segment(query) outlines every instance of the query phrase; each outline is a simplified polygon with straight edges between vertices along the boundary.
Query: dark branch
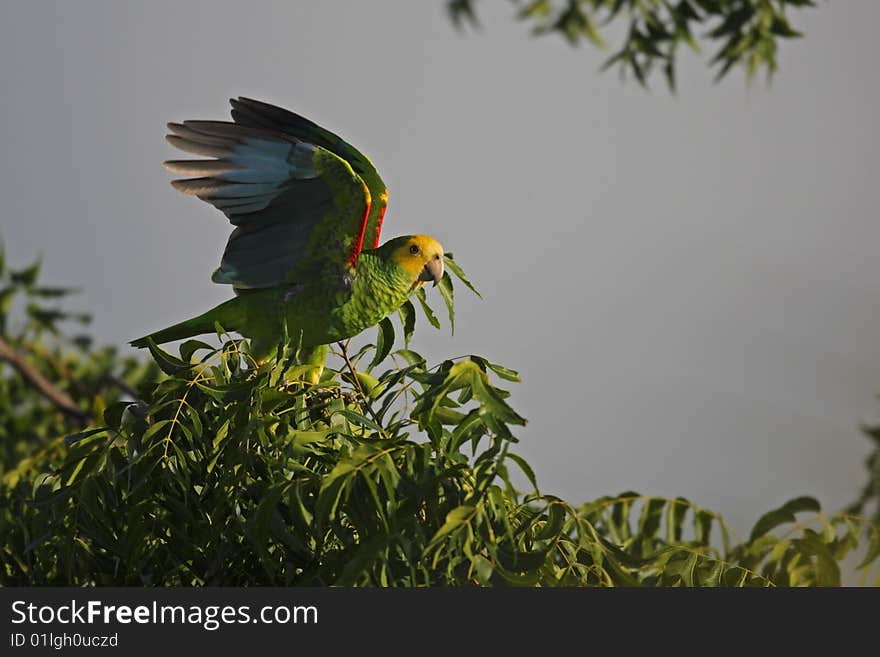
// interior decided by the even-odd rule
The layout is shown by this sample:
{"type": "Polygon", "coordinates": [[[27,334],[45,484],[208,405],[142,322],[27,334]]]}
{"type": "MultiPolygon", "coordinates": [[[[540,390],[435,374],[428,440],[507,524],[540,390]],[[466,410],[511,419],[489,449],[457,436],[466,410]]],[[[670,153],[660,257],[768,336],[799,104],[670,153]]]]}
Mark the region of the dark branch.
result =
{"type": "Polygon", "coordinates": [[[38,390],[41,394],[57,408],[83,425],[87,424],[88,415],[81,410],[67,393],[59,389],[47,379],[6,341],[0,336],[0,361],[5,361],[14,367],[28,383],[38,390]]]}

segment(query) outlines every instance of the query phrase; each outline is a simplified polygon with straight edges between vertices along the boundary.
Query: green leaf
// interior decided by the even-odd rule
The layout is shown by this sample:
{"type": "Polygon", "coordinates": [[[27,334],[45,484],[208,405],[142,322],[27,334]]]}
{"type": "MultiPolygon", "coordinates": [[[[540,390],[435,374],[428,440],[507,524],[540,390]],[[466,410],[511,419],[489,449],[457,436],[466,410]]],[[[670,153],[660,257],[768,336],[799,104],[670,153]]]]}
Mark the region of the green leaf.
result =
{"type": "Polygon", "coordinates": [[[652,538],[656,537],[661,525],[664,507],[666,506],[666,500],[661,498],[648,498],[643,504],[638,526],[639,534],[647,538],[652,538]]]}
{"type": "Polygon", "coordinates": [[[476,511],[475,507],[470,505],[460,505],[449,512],[446,516],[444,523],[431,539],[430,544],[434,544],[444,537],[470,521],[476,511]]]}
{"type": "Polygon", "coordinates": [[[537,584],[540,578],[540,573],[536,571],[525,573],[519,573],[513,572],[504,568],[497,563],[495,571],[506,583],[512,586],[517,586],[530,587],[537,584]]]}
{"type": "Polygon", "coordinates": [[[594,23],[587,17],[584,18],[583,31],[589,41],[598,48],[603,49],[607,48],[607,45],[594,23]]]}
{"type": "Polygon", "coordinates": [[[18,288],[14,286],[10,286],[0,290],[0,317],[4,318],[9,315],[13,299],[18,292],[18,288]]]}
{"type": "Polygon", "coordinates": [[[680,571],[683,583],[688,587],[694,587],[694,577],[695,571],[699,557],[698,553],[692,553],[683,564],[680,571]]]}
{"type": "Polygon", "coordinates": [[[490,369],[503,379],[514,382],[520,382],[521,379],[517,371],[508,368],[497,364],[487,363],[488,368],[490,369]]]}
{"type": "Polygon", "coordinates": [[[858,570],[863,570],[869,566],[880,557],[880,526],[874,525],[869,525],[868,529],[869,537],[869,545],[864,558],[857,567],[858,570]]]}
{"type": "Polygon", "coordinates": [[[502,548],[498,550],[498,557],[500,565],[506,570],[510,572],[529,573],[538,574],[534,572],[544,564],[547,559],[548,550],[510,551],[502,548]]]}
{"type": "Polygon", "coordinates": [[[454,292],[451,278],[447,272],[445,271],[437,287],[446,305],[452,334],[454,335],[454,321],[455,317],[454,308],[454,292]]]}
{"type": "Polygon", "coordinates": [[[151,337],[146,337],[147,346],[152,355],[155,362],[163,372],[169,375],[175,375],[190,370],[192,366],[166,352],[160,348],[151,337]]]}
{"type": "Polygon", "coordinates": [[[771,32],[776,35],[785,38],[799,38],[803,36],[802,34],[791,27],[785,18],[777,14],[774,17],[770,29],[771,32]]]}
{"type": "Polygon", "coordinates": [[[371,398],[379,398],[385,390],[385,386],[375,377],[368,373],[357,370],[356,375],[357,379],[366,395],[371,398]]]}
{"type": "Polygon", "coordinates": [[[714,518],[713,514],[703,509],[694,509],[694,541],[699,545],[710,545],[711,530],[714,518]]]}
{"type": "Polygon", "coordinates": [[[465,420],[466,415],[448,408],[440,407],[436,409],[434,414],[441,424],[448,425],[458,425],[465,420]]]}
{"type": "Polygon", "coordinates": [[[378,323],[376,350],[375,354],[367,369],[371,370],[385,359],[390,352],[393,345],[395,336],[393,324],[389,318],[385,317],[378,323]]]}
{"type": "Polygon", "coordinates": [[[552,6],[549,0],[534,0],[523,7],[518,14],[518,18],[521,19],[541,17],[542,18],[548,16],[552,10],[552,6]]]}
{"type": "Polygon", "coordinates": [[[453,24],[456,29],[462,29],[466,23],[475,28],[479,26],[479,22],[472,5],[473,0],[447,0],[447,11],[453,24]]]}
{"type": "Polygon", "coordinates": [[[452,253],[445,253],[444,260],[445,268],[452,272],[467,288],[480,298],[482,298],[482,296],[472,283],[469,280],[459,265],[454,261],[452,253]]]}
{"type": "Polygon", "coordinates": [[[750,542],[754,542],[757,538],[766,534],[776,527],[783,524],[796,522],[795,514],[803,511],[818,512],[822,509],[817,501],[811,497],[804,496],[793,499],[787,502],[779,508],[766,513],[757,521],[750,535],[750,542]]]}
{"type": "Polygon", "coordinates": [[[535,491],[538,489],[536,477],[534,472],[529,464],[521,457],[508,451],[507,457],[516,463],[525,475],[535,491]]]}
{"type": "Polygon", "coordinates": [[[337,586],[353,586],[370,571],[372,566],[388,548],[392,541],[392,537],[385,535],[377,535],[368,539],[359,545],[352,555],[346,559],[345,564],[339,577],[333,584],[337,586]]]}
{"type": "Polygon", "coordinates": [[[150,425],[141,438],[142,443],[149,444],[154,437],[161,432],[163,432],[163,441],[168,431],[169,425],[171,425],[172,421],[171,419],[162,419],[150,425]]]}
{"type": "Polygon", "coordinates": [[[395,354],[400,356],[411,366],[421,365],[424,366],[426,362],[425,358],[416,352],[408,349],[400,349],[395,352],[395,354]]]}
{"type": "Polygon", "coordinates": [[[404,345],[408,349],[410,340],[414,332],[415,326],[415,309],[411,301],[407,300],[400,308],[398,311],[404,331],[404,345]]]}
{"type": "Polygon", "coordinates": [[[667,542],[676,542],[681,541],[684,529],[684,521],[688,511],[693,505],[685,498],[679,497],[668,503],[666,517],[666,538],[667,542]]]}
{"type": "Polygon", "coordinates": [[[217,352],[217,348],[203,341],[196,339],[190,339],[183,342],[179,347],[179,351],[182,362],[186,363],[190,363],[195,352],[199,350],[206,350],[213,353],[217,352]]]}
{"type": "Polygon", "coordinates": [[[534,537],[536,541],[549,540],[558,536],[563,527],[566,516],[566,512],[564,506],[559,503],[551,503],[548,509],[547,520],[539,530],[535,533],[534,537]]]}
{"type": "MultiPolygon", "coordinates": [[[[225,403],[240,401],[248,398],[251,394],[254,388],[254,381],[240,381],[223,385],[209,385],[199,382],[195,383],[195,387],[217,401],[225,403]]],[[[311,366],[300,366],[301,371],[307,369],[311,366]]]]}
{"type": "Polygon", "coordinates": [[[31,295],[46,298],[58,298],[79,292],[80,290],[77,288],[51,287],[42,287],[35,287],[29,291],[31,295]]]}
{"type": "Polygon", "coordinates": [[[255,516],[254,531],[254,536],[256,544],[263,549],[267,541],[269,524],[279,502],[290,486],[290,482],[285,482],[271,487],[258,505],[255,516]]]}
{"type": "Polygon", "coordinates": [[[724,565],[722,561],[716,559],[707,572],[701,572],[699,577],[698,584],[699,586],[708,587],[717,587],[721,586],[724,572],[724,565]]]}
{"type": "Polygon", "coordinates": [[[416,292],[415,296],[416,296],[425,315],[431,325],[439,329],[440,325],[439,321],[427,302],[426,295],[424,288],[420,287],[416,292]]]}
{"type": "Polygon", "coordinates": [[[343,416],[350,422],[362,427],[368,428],[381,434],[383,429],[372,420],[361,414],[346,408],[344,408],[334,411],[334,415],[338,414],[343,416]]]}
{"type": "Polygon", "coordinates": [[[330,430],[292,430],[286,437],[297,446],[302,446],[326,440],[332,433],[330,430]]]}
{"type": "Polygon", "coordinates": [[[35,263],[24,269],[20,270],[10,270],[10,280],[15,284],[28,288],[33,286],[38,277],[41,266],[41,260],[38,259],[35,263]]]}
{"type": "Polygon", "coordinates": [[[792,545],[799,551],[813,558],[814,571],[813,576],[813,581],[807,582],[820,586],[840,586],[840,569],[829,548],[822,540],[820,536],[811,530],[805,529],[802,538],[792,540],[792,545]]]}

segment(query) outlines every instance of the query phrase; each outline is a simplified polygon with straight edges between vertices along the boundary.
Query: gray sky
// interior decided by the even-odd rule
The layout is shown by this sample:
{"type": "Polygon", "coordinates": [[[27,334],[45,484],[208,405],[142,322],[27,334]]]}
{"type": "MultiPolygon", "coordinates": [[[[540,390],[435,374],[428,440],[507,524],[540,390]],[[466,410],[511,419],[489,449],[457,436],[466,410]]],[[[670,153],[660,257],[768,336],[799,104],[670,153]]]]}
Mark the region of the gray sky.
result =
{"type": "Polygon", "coordinates": [[[229,297],[229,289],[209,282],[229,232],[224,216],[209,206],[173,192],[160,162],[175,155],[163,139],[167,120],[228,117],[227,97],[246,95],[289,107],[336,131],[373,157],[391,192],[383,237],[421,231],[437,236],[484,292],[484,301],[459,292],[457,335],[420,330],[413,347],[433,358],[476,352],[521,371],[525,382],[513,387],[513,405],[530,419],[518,451],[532,461],[544,490],[577,501],[633,488],[651,494],[683,495],[723,513],[743,532],[765,510],[797,494],[813,493],[831,510],[851,501],[862,482],[868,443],[856,429],[859,419],[873,413],[880,384],[880,288],[877,284],[880,82],[876,25],[880,24],[880,4],[873,0],[826,3],[794,20],[808,38],[785,45],[775,84],[746,86],[738,73],[716,87],[702,62],[684,61],[678,97],[669,97],[658,80],[651,94],[598,69],[604,55],[587,48],[573,50],[556,38],[534,40],[513,19],[510,3],[485,3],[482,34],[458,35],[445,18],[441,1],[283,2],[4,2],[0,7],[0,195],[4,204],[0,233],[17,265],[43,254],[47,283],[83,286],[77,306],[94,312],[97,336],[118,344],[202,311],[229,297]]]}

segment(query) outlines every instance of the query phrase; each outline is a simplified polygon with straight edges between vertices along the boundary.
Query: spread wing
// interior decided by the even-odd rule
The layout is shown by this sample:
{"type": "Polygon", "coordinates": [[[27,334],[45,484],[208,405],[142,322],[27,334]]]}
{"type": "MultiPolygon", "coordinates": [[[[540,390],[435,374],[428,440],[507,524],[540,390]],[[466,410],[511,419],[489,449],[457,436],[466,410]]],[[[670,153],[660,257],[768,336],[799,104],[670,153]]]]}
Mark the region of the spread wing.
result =
{"type": "Polygon", "coordinates": [[[237,99],[230,99],[232,119],[240,125],[277,131],[291,135],[298,139],[314,144],[331,152],[349,163],[356,174],[360,176],[369,190],[372,202],[365,230],[364,245],[368,248],[378,247],[388,196],[386,187],[370,159],[353,146],[336,135],[305,118],[288,110],[255,100],[241,97],[237,99]]]}
{"type": "MultiPolygon", "coordinates": [[[[235,227],[229,239],[220,265],[211,280],[241,288],[271,287],[300,282],[318,276],[341,276],[346,274],[357,260],[371,224],[376,225],[371,189],[346,156],[355,157],[338,146],[332,151],[330,138],[346,143],[303,118],[304,126],[312,126],[312,135],[303,130],[287,130],[278,124],[257,126],[236,122],[186,121],[182,124],[169,124],[168,141],[181,150],[213,159],[168,161],[164,165],[173,172],[193,177],[171,181],[175,188],[184,193],[195,195],[223,211],[235,227]]],[[[373,176],[382,183],[373,167],[373,176]]],[[[366,158],[350,147],[366,163],[366,158]]]]}

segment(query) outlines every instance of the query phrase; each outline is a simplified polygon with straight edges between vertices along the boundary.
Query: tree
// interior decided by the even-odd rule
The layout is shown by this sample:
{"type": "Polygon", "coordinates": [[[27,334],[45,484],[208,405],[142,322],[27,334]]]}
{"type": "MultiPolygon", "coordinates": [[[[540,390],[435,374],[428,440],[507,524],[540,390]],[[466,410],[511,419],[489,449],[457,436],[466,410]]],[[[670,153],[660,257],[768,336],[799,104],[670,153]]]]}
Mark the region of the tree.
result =
{"type": "MultiPolygon", "coordinates": [[[[574,47],[585,41],[604,50],[608,47],[602,33],[616,29],[622,36],[619,47],[606,61],[603,68],[617,66],[622,75],[630,73],[645,87],[652,72],[661,69],[670,89],[675,90],[677,64],[680,46],[685,46],[698,55],[702,54],[701,41],[712,43],[716,49],[708,64],[717,68],[716,82],[737,66],[744,68],[749,78],[763,68],[769,76],[777,69],[777,53],[780,40],[800,37],[801,33],[791,27],[787,16],[791,11],[816,6],[811,0],[513,0],[519,20],[530,25],[534,35],[558,34],[574,47]],[[700,27],[708,30],[703,37],[693,35],[700,27]]],[[[479,26],[475,0],[447,0],[447,9],[454,24],[461,29],[464,25],[479,26]]]]}
{"type": "MultiPolygon", "coordinates": [[[[515,431],[525,423],[502,386],[517,382],[517,372],[473,354],[432,365],[410,347],[417,319],[414,304],[403,306],[396,323],[382,321],[373,344],[341,344],[318,386],[296,384],[295,345],[281,341],[276,358],[258,368],[249,356],[248,343],[218,330],[219,346],[189,339],[173,354],[151,345],[152,360],[142,363],[109,350],[93,350],[84,339],[67,340],[57,327],[64,318],[85,319],[41,304],[68,292],[37,286],[37,265],[20,271],[0,270],[0,324],[5,368],[0,374],[3,456],[0,580],[3,585],[188,585],[233,584],[414,586],[419,585],[630,585],[739,586],[838,585],[841,560],[858,548],[866,551],[860,567],[867,577],[880,556],[880,529],[869,520],[851,513],[822,514],[816,500],[802,496],[760,517],[748,538],[738,538],[720,516],[683,498],[669,499],[626,492],[577,505],[540,491],[530,465],[516,453],[515,431]],[[18,294],[30,299],[21,328],[13,333],[9,301],[18,294]]],[[[432,325],[440,323],[421,295],[415,299],[432,325]]],[[[452,279],[442,284],[452,322],[452,279]]],[[[446,264],[466,286],[472,287],[451,258],[446,264]]]]}
{"type": "Polygon", "coordinates": [[[59,456],[64,452],[63,437],[86,426],[100,422],[105,408],[125,397],[132,398],[138,396],[137,387],[154,379],[158,370],[155,365],[128,355],[123,356],[114,348],[95,348],[91,337],[85,332],[68,335],[62,332],[63,325],[74,322],[82,328],[90,322],[89,314],[65,311],[57,304],[77,290],[38,285],[40,261],[18,271],[6,266],[3,248],[0,242],[0,474],[12,485],[46,454],[52,452],[59,456]],[[16,306],[22,310],[17,322],[12,314],[16,306]]]}
{"type": "Polygon", "coordinates": [[[866,468],[868,472],[868,478],[862,489],[858,498],[847,510],[855,514],[867,514],[871,516],[875,523],[880,523],[880,423],[869,423],[862,426],[863,434],[873,442],[873,450],[866,460],[866,468]],[[873,506],[873,513],[869,510],[873,506]]]}

